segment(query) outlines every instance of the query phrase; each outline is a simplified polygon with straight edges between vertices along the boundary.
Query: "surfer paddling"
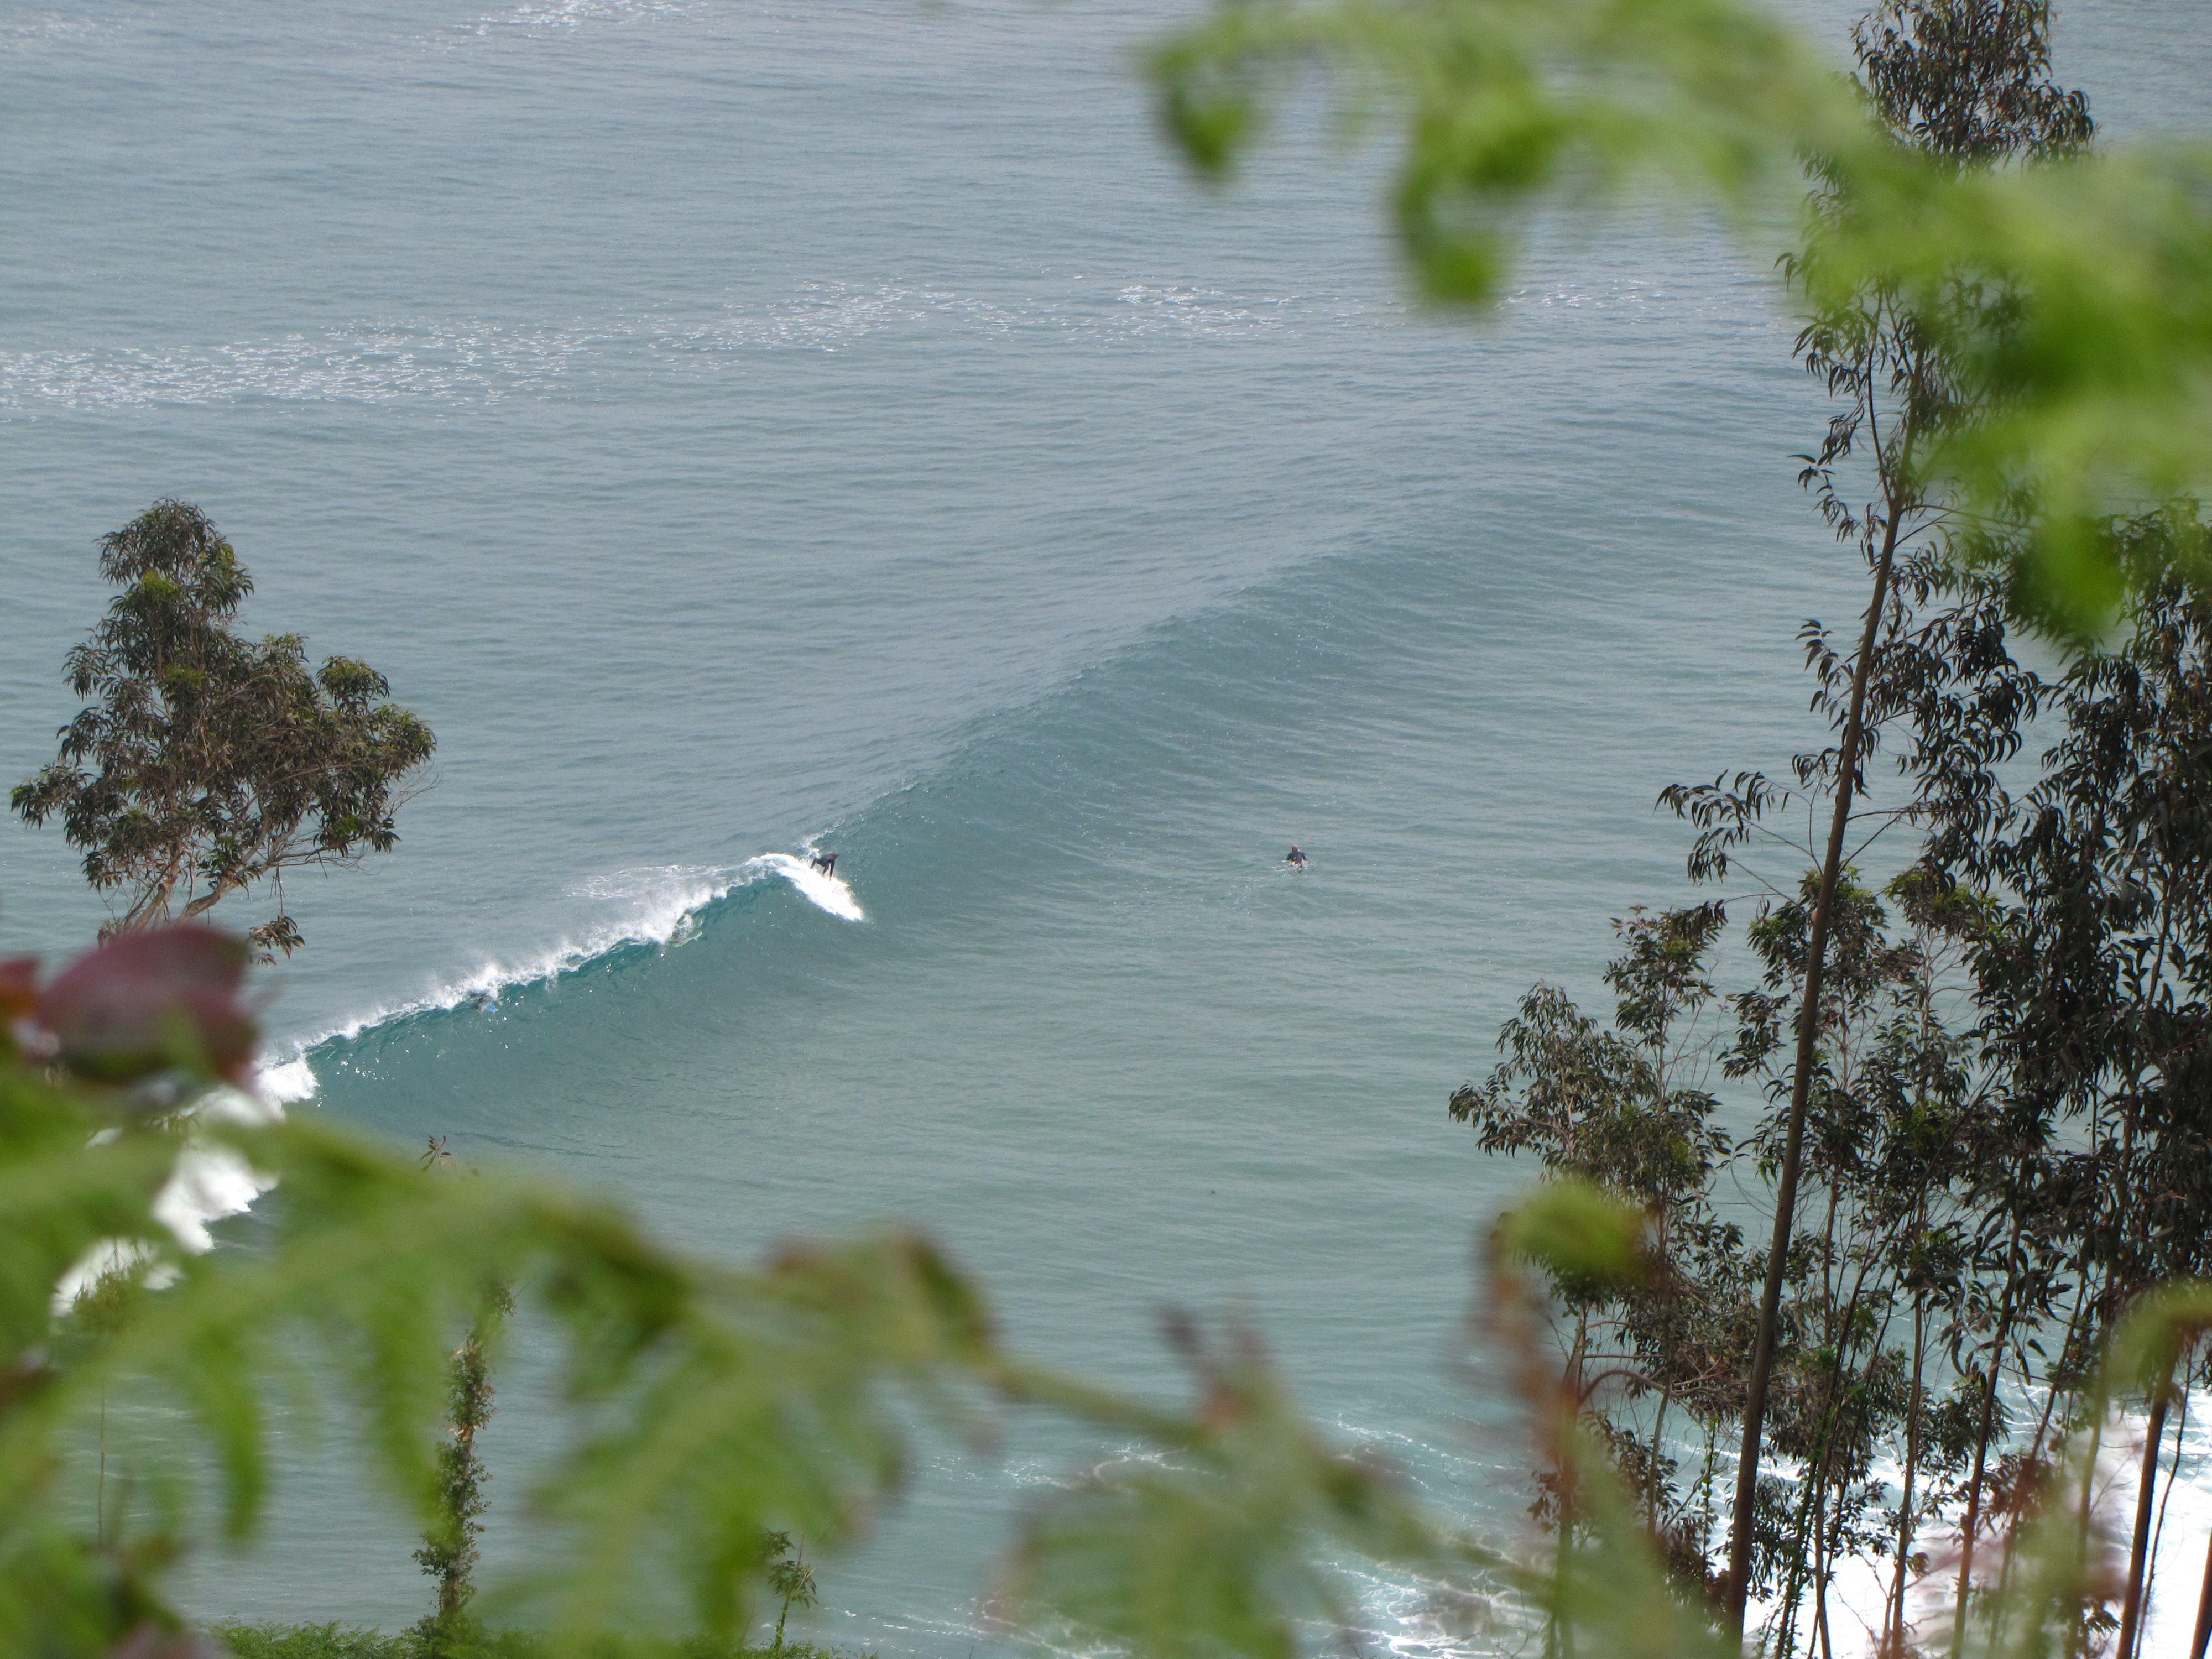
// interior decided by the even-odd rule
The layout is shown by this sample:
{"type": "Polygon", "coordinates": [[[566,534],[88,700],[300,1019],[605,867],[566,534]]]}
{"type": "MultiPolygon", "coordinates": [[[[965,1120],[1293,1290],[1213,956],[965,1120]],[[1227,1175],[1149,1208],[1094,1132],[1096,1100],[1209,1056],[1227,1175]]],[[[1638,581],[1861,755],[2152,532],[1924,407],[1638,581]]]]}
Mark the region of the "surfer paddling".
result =
{"type": "Polygon", "coordinates": [[[811,855],[810,862],[814,870],[827,876],[834,877],[835,870],[838,855],[835,853],[817,853],[811,855]]]}
{"type": "Polygon", "coordinates": [[[1307,857],[1297,845],[1293,844],[1289,852],[1285,861],[1295,869],[1304,870],[1309,861],[1307,857]]]}

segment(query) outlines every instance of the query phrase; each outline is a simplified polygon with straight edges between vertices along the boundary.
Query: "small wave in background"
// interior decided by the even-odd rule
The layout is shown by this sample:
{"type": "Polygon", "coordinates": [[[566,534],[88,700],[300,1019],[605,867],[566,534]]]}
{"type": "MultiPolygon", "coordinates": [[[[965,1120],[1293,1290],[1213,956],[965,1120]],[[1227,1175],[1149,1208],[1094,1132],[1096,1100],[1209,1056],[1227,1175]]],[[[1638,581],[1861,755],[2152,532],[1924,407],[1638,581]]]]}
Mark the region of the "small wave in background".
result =
{"type": "Polygon", "coordinates": [[[796,351],[836,353],[887,330],[926,337],[1025,333],[1111,347],[1161,334],[1222,339],[1388,319],[1397,313],[1328,297],[1299,299],[1146,283],[1111,287],[1076,277],[1036,282],[1027,292],[996,295],[878,283],[804,283],[784,300],[726,303],[703,314],[639,313],[586,325],[468,319],[434,322],[371,319],[307,333],[189,346],[85,345],[0,350],[0,416],[64,412],[111,414],[136,408],[230,406],[262,400],[389,407],[411,403],[452,406],[605,395],[608,379],[718,372],[742,365],[756,354],[796,351]]]}

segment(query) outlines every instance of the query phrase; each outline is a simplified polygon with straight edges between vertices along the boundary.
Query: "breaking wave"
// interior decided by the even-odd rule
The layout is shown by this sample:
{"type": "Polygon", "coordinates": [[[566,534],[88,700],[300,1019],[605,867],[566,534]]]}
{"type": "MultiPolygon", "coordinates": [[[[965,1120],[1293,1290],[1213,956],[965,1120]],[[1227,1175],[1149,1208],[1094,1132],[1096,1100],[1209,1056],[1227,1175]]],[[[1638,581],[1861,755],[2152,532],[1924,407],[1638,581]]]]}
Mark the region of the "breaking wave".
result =
{"type": "MultiPolygon", "coordinates": [[[[197,1109],[246,1122],[268,1120],[319,1092],[312,1061],[317,1051],[395,1020],[469,1004],[495,1006],[501,992],[562,976],[629,947],[672,947],[693,937],[704,908],[743,887],[781,879],[818,909],[846,921],[864,921],[865,915],[847,882],[813,866],[810,842],[806,858],[771,852],[727,867],[662,866],[627,871],[584,882],[571,896],[620,907],[617,919],[523,963],[490,961],[416,1000],[380,1009],[297,1042],[288,1051],[262,1055],[247,1091],[218,1090],[197,1109]]],[[[229,1151],[188,1138],[153,1206],[153,1213],[185,1251],[199,1254],[213,1248],[212,1224],[247,1210],[274,1182],[229,1151]]],[[[145,1256],[143,1245],[112,1238],[96,1244],[62,1277],[52,1293],[56,1310],[65,1310],[104,1275],[133,1267],[145,1256]]]]}
{"type": "Polygon", "coordinates": [[[307,1036],[260,1060],[256,1093],[274,1108],[313,1097],[319,1091],[313,1063],[318,1051],[398,1021],[468,1006],[492,1009],[506,993],[563,977],[626,951],[677,948],[696,937],[708,908],[743,889],[781,881],[817,908],[843,921],[864,922],[866,915],[846,880],[812,867],[810,842],[805,857],[772,851],[730,866],[653,866],[625,871],[580,883],[570,896],[608,904],[615,915],[532,957],[486,960],[475,969],[447,980],[422,997],[375,1007],[338,1025],[307,1036]]]}

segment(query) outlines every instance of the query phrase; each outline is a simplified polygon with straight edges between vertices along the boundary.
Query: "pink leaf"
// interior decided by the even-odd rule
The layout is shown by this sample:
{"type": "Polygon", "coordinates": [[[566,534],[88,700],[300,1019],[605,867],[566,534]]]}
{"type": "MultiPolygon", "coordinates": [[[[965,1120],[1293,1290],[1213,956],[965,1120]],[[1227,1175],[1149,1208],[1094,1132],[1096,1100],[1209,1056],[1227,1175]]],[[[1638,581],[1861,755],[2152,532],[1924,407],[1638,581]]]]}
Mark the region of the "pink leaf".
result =
{"type": "Polygon", "coordinates": [[[183,924],[116,936],[72,963],[49,984],[35,1006],[34,1020],[56,1039],[60,1062],[83,1075],[123,1083],[173,1067],[235,1082],[249,1066],[256,1027],[237,1002],[249,953],[243,941],[205,926],[183,924]]]}

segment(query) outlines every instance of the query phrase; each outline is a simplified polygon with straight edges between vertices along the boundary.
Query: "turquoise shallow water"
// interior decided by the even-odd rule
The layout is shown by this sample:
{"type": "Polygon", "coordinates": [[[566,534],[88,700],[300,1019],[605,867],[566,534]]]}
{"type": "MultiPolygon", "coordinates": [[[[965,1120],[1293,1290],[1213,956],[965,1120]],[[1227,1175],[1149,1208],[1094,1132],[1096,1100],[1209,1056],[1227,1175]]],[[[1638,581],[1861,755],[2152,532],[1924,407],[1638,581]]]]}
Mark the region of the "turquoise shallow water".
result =
{"type": "MultiPolygon", "coordinates": [[[[928,1225],[989,1284],[1016,1341],[1137,1387],[1174,1386],[1151,1332],[1164,1303],[1249,1310],[1318,1416],[1403,1458],[1444,1504],[1508,1520],[1522,1502],[1495,1413],[1444,1370],[1474,1229],[1525,1177],[1480,1158],[1442,1106],[1530,980],[1589,984],[1622,907],[1679,895],[1681,836],[1648,809],[1662,783],[1784,755],[1807,734],[1792,629],[1848,603],[1851,575],[1796,494],[1789,459],[1823,418],[1760,264],[1693,224],[1542,237],[1513,299],[1480,330],[1409,313],[1376,231],[1372,173],[1297,137],[1225,199],[1193,191],[1151,135],[1127,55],[1172,9],[569,2],[489,9],[415,0],[296,15],[217,1],[15,7],[0,15],[0,423],[4,423],[7,764],[27,772],[69,708],[54,668],[100,604],[90,544],[160,493],[196,499],[230,532],[261,584],[250,619],[375,661],[441,736],[438,786],[409,808],[398,855],[290,894],[311,948],[275,977],[272,1027],[313,1072],[315,1109],[613,1188],[693,1247],[727,1253],[896,1215],[928,1225]],[[866,920],[842,921],[747,863],[832,845],[866,920]]],[[[826,1567],[823,1632],[892,1653],[963,1650],[1009,1509],[1079,1448],[1021,1425],[1000,1457],[933,1447],[911,1496],[858,1558],[826,1567]]],[[[296,1446],[260,1553],[194,1581],[206,1611],[403,1622],[422,1600],[401,1521],[349,1488],[341,1459],[296,1446]]],[[[2193,5],[2075,7],[2078,73],[2122,125],[2180,120],[2212,50],[2193,5]]],[[[97,918],[56,837],[0,830],[0,946],[64,950],[97,918]]],[[[525,1360],[495,1431],[510,1474],[546,1443],[525,1360]]],[[[1407,1649],[1443,1639],[1399,1589],[1371,1587],[1376,1635],[1407,1649]]]]}

